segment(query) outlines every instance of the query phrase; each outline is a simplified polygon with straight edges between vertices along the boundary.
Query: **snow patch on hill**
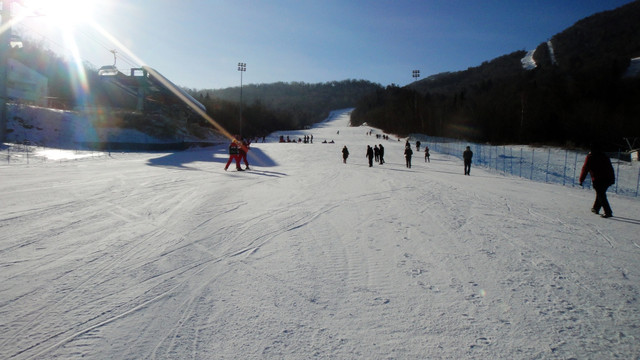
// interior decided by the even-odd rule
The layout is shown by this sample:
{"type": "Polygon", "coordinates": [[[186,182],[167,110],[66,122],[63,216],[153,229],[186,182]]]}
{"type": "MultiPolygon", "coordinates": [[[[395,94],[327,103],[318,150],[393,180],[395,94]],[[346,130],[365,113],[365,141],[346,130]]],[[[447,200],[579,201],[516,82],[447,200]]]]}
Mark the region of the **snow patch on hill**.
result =
{"type": "Polygon", "coordinates": [[[525,70],[532,70],[536,68],[538,66],[533,58],[535,51],[535,49],[527,52],[527,53],[521,60],[522,65],[525,70]]]}

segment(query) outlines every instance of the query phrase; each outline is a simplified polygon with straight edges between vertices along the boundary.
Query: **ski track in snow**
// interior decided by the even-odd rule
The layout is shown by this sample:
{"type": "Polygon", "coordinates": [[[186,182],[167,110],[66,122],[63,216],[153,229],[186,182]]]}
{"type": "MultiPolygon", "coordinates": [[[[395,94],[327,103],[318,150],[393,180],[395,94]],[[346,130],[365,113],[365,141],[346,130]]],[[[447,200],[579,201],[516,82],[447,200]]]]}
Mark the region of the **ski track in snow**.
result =
{"type": "MultiPolygon", "coordinates": [[[[283,132],[296,138],[307,132],[314,135],[314,144],[255,144],[249,158],[255,170],[247,172],[224,171],[220,148],[173,154],[119,154],[90,161],[3,168],[0,250],[0,357],[8,359],[141,358],[155,359],[266,358],[368,359],[373,358],[630,358],[640,353],[640,284],[640,247],[636,240],[638,222],[602,219],[589,213],[593,192],[496,175],[476,167],[464,177],[460,160],[434,153],[426,164],[418,152],[411,169],[404,167],[403,141],[388,141],[365,135],[369,127],[348,128],[348,113],[343,110],[312,130],[283,132]],[[369,168],[364,157],[366,145],[384,144],[387,163],[369,168]],[[351,154],[346,164],[342,164],[340,149],[347,144],[351,154]],[[335,140],[337,144],[320,144],[323,139],[335,140]]],[[[638,214],[638,199],[610,196],[615,214],[638,214]]]]}

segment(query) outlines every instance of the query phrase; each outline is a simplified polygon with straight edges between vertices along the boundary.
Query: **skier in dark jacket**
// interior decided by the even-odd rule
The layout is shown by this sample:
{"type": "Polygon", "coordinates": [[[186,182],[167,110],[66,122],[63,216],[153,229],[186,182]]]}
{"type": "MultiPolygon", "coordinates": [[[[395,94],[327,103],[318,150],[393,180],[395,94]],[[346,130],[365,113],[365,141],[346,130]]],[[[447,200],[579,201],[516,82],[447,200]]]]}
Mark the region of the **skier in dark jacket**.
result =
{"type": "Polygon", "coordinates": [[[384,164],[384,148],[382,144],[379,144],[379,163],[380,165],[384,164]]]}
{"type": "Polygon", "coordinates": [[[373,163],[374,153],[372,148],[368,145],[367,144],[367,148],[366,157],[368,158],[369,166],[370,167],[372,167],[373,163]]]}
{"type": "Polygon", "coordinates": [[[463,153],[464,167],[464,171],[465,175],[470,175],[470,170],[472,161],[473,153],[470,148],[470,146],[467,146],[465,151],[463,153]]]}
{"type": "Polygon", "coordinates": [[[598,144],[593,144],[591,148],[591,152],[587,155],[579,178],[579,182],[581,186],[589,173],[596,195],[595,201],[591,210],[594,213],[598,214],[602,207],[604,211],[602,217],[607,218],[612,217],[612,211],[607,198],[606,192],[609,187],[615,183],[615,175],[613,167],[610,160],[607,155],[603,152],[598,144]]]}
{"type": "Polygon", "coordinates": [[[404,154],[406,159],[406,166],[407,168],[411,168],[411,160],[413,152],[409,144],[405,148],[404,154]]]}
{"type": "Polygon", "coordinates": [[[345,145],[342,150],[343,159],[343,163],[347,164],[346,163],[346,161],[349,155],[349,152],[346,145],[345,145]]]}

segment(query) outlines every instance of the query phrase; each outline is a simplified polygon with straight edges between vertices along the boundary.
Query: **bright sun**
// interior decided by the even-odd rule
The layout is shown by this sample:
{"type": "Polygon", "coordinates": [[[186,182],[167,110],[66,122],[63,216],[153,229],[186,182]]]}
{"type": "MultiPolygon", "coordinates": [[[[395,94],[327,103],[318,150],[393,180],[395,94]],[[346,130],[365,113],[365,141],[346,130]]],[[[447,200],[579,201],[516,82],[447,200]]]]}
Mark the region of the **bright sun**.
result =
{"type": "Polygon", "coordinates": [[[24,6],[34,13],[47,19],[47,21],[63,26],[71,26],[88,21],[92,18],[94,5],[94,0],[23,0],[24,6]]]}

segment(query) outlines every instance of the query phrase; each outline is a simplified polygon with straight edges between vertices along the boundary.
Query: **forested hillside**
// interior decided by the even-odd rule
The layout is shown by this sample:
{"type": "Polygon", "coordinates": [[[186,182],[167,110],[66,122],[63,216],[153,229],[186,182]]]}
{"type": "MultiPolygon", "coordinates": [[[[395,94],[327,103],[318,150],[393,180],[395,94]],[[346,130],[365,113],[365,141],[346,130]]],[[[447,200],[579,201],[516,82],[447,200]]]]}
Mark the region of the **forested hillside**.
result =
{"type": "Polygon", "coordinates": [[[542,42],[535,52],[534,58],[537,64],[535,70],[525,70],[520,62],[526,51],[517,51],[464,71],[441,74],[427,78],[402,89],[392,86],[363,98],[358,104],[351,120],[356,125],[366,122],[400,134],[422,132],[433,135],[496,143],[541,143],[572,146],[583,146],[596,139],[606,142],[611,148],[621,146],[624,137],[640,136],[640,78],[623,76],[632,58],[640,56],[640,2],[636,1],[615,10],[599,13],[578,22],[568,29],[550,39],[557,63],[552,62],[548,42],[542,42]]]}
{"type": "MultiPolygon", "coordinates": [[[[363,80],[346,80],[311,84],[302,82],[263,84],[250,84],[242,87],[242,134],[246,136],[265,135],[275,130],[290,129],[302,129],[326,118],[331,110],[352,107],[359,99],[367,94],[383,88],[378,84],[363,80]]],[[[224,89],[192,91],[197,99],[204,104],[212,117],[226,128],[239,133],[240,100],[240,87],[224,89]]]]}

